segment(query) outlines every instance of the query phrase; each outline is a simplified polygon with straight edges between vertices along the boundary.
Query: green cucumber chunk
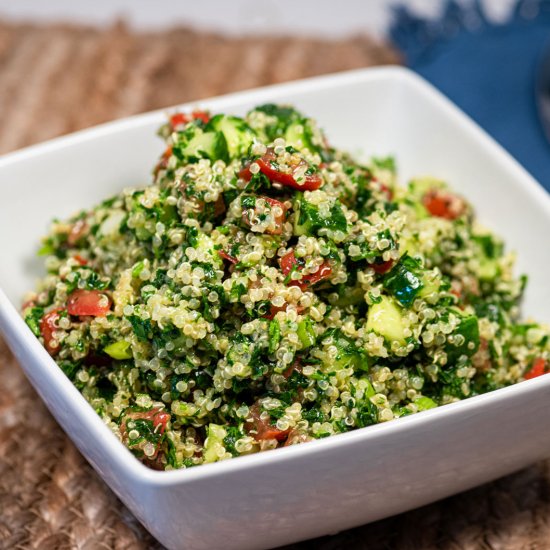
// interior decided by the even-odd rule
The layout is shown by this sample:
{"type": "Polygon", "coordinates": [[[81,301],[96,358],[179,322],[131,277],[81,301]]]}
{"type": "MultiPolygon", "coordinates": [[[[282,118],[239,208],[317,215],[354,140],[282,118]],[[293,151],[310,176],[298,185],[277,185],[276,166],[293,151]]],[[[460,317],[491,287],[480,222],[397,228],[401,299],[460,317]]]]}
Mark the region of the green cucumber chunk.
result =
{"type": "Polygon", "coordinates": [[[372,331],[390,341],[396,341],[403,345],[406,341],[404,333],[405,325],[400,307],[394,298],[387,296],[381,296],[380,301],[370,306],[368,313],[366,327],[367,331],[372,331]]]}

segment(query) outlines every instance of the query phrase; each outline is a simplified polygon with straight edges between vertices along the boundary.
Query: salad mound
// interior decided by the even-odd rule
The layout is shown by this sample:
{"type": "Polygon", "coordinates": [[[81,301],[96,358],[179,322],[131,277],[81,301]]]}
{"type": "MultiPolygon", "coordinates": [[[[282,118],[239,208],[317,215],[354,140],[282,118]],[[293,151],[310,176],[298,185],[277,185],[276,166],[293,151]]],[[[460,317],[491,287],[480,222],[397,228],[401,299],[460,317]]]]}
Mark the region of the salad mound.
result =
{"type": "Polygon", "coordinates": [[[439,179],[424,176],[399,186],[393,158],[374,158],[364,164],[332,146],[315,122],[291,107],[269,104],[254,108],[243,118],[199,111],[173,114],[159,132],[167,144],[148,187],[126,190],[65,221],[55,220],[40,252],[46,256],[47,275],[22,306],[26,323],[108,426],[141,461],[156,469],[184,468],[325,437],[426,410],[546,373],[549,353],[548,328],[519,320],[519,302],[527,279],[513,276],[514,255],[506,252],[500,239],[477,222],[471,205],[439,179]]]}

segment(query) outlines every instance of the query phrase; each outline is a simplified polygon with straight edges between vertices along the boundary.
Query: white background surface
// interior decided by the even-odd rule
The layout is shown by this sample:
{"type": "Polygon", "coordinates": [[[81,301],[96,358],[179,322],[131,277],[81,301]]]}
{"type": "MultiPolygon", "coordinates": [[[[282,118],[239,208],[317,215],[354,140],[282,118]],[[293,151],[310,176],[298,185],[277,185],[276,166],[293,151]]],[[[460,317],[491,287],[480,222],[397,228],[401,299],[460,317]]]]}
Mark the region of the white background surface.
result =
{"type": "MultiPolygon", "coordinates": [[[[378,36],[383,36],[390,22],[392,5],[405,3],[424,15],[435,16],[439,13],[443,4],[442,0],[211,0],[191,1],[179,0],[0,0],[0,18],[12,20],[40,22],[53,21],[66,21],[94,25],[108,25],[121,18],[134,28],[142,30],[158,30],[177,25],[191,25],[198,28],[232,34],[279,34],[290,33],[321,38],[334,38],[366,32],[378,36]]],[[[496,20],[505,18],[515,0],[481,0],[489,12],[496,20]]],[[[465,5],[473,0],[458,0],[465,5]]]]}

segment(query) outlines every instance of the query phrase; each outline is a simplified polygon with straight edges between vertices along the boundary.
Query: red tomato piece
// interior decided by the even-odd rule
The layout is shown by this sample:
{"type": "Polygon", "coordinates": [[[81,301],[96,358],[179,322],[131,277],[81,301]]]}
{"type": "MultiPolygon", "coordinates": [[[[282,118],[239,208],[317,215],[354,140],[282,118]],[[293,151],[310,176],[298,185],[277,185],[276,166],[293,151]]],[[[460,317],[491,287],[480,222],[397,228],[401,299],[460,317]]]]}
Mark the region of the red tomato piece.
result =
{"type": "Polygon", "coordinates": [[[308,287],[328,278],[329,278],[332,273],[332,269],[326,260],[319,268],[316,272],[312,273],[302,276],[302,280],[294,280],[289,283],[289,285],[294,286],[299,286],[303,290],[307,289],[308,287]]]}
{"type": "Polygon", "coordinates": [[[294,371],[301,372],[301,366],[299,360],[295,360],[293,364],[286,370],[282,373],[285,378],[286,379],[290,378],[292,375],[294,371]]]}
{"type": "Polygon", "coordinates": [[[76,221],[70,230],[67,238],[67,242],[70,246],[74,246],[88,231],[88,225],[83,219],[76,221]]]}
{"type": "Polygon", "coordinates": [[[382,183],[380,183],[380,185],[381,191],[385,193],[389,202],[390,201],[393,199],[393,191],[386,185],[382,183]]]}
{"type": "Polygon", "coordinates": [[[174,128],[178,126],[187,124],[191,119],[189,116],[183,113],[176,113],[170,117],[170,125],[174,128]]]}
{"type": "Polygon", "coordinates": [[[286,277],[298,263],[293,250],[291,251],[284,255],[280,260],[280,264],[282,272],[286,277]]]}
{"type": "Polygon", "coordinates": [[[165,411],[158,411],[152,418],[153,426],[155,430],[159,433],[164,434],[167,424],[171,417],[169,413],[165,411]]]}
{"type": "Polygon", "coordinates": [[[209,113],[202,111],[195,111],[190,114],[180,113],[176,113],[170,117],[170,124],[174,130],[177,126],[182,126],[193,120],[201,120],[206,124],[210,119],[209,113]]]}
{"type": "Polygon", "coordinates": [[[157,174],[161,169],[165,169],[167,167],[170,156],[171,158],[172,152],[172,146],[168,146],[167,148],[162,155],[160,160],[156,166],[154,170],[154,174],[157,175],[157,174]]]}
{"type": "Polygon", "coordinates": [[[155,408],[148,411],[138,412],[131,412],[126,415],[126,418],[123,423],[125,432],[126,428],[126,423],[130,420],[144,420],[151,421],[155,430],[160,427],[157,432],[164,433],[167,424],[171,417],[170,413],[159,408],[155,408]]]}
{"type": "Polygon", "coordinates": [[[218,250],[218,254],[221,258],[226,260],[233,264],[237,264],[238,262],[237,258],[234,257],[228,254],[224,251],[222,250],[218,250]]]}
{"type": "Polygon", "coordinates": [[[105,294],[97,290],[87,290],[77,289],[69,295],[67,303],[67,310],[70,315],[81,316],[92,316],[97,317],[104,316],[110,311],[111,301],[105,294]]]}
{"type": "Polygon", "coordinates": [[[53,356],[59,351],[59,345],[53,336],[55,331],[59,330],[57,323],[61,315],[60,314],[64,309],[59,308],[46,313],[41,320],[39,326],[41,334],[44,340],[44,345],[47,351],[53,356]]]}
{"type": "Polygon", "coordinates": [[[245,429],[250,432],[254,430],[255,434],[250,434],[258,441],[271,439],[275,439],[279,441],[282,441],[286,439],[291,429],[281,430],[269,423],[269,419],[265,420],[261,418],[261,413],[259,404],[256,403],[250,408],[251,422],[245,422],[245,429]]]}
{"type": "Polygon", "coordinates": [[[525,379],[528,380],[535,378],[542,375],[546,373],[546,360],[542,358],[536,358],[531,368],[524,376],[525,379]]]}
{"type": "Polygon", "coordinates": [[[217,217],[222,215],[226,210],[225,202],[224,201],[222,195],[220,195],[214,204],[214,217],[217,217]]]}
{"type": "Polygon", "coordinates": [[[202,120],[205,124],[209,122],[210,118],[210,116],[208,112],[204,111],[194,111],[192,114],[193,119],[198,120],[198,119],[202,120]]]}
{"type": "Polygon", "coordinates": [[[88,261],[78,254],[76,254],[72,257],[82,266],[87,265],[88,263],[88,261]]]}
{"type": "MultiPolygon", "coordinates": [[[[332,269],[327,261],[325,261],[316,272],[304,275],[300,280],[293,280],[288,283],[291,286],[298,286],[303,290],[316,283],[329,277],[332,273],[332,269]]],[[[302,269],[296,258],[293,249],[281,258],[280,262],[282,273],[286,276],[291,273],[291,272],[296,265],[298,270],[302,269]]]]}
{"type": "MultiPolygon", "coordinates": [[[[259,170],[272,181],[299,190],[314,190],[319,189],[323,182],[321,176],[317,173],[301,175],[299,176],[307,165],[306,161],[302,159],[291,166],[291,172],[287,173],[280,171],[276,162],[277,156],[272,148],[268,148],[265,154],[255,161],[261,169],[259,170]],[[301,178],[301,182],[296,180],[301,178]]],[[[244,167],[238,174],[239,177],[248,181],[252,176],[249,167],[244,167]]]]}
{"type": "MultiPolygon", "coordinates": [[[[278,235],[282,233],[283,225],[285,221],[286,217],[286,207],[284,203],[275,199],[269,197],[263,196],[259,196],[258,199],[262,199],[269,204],[270,208],[272,209],[277,207],[281,209],[281,214],[274,216],[273,221],[273,227],[266,228],[265,233],[270,234],[278,235]]],[[[247,225],[251,226],[249,210],[245,210],[243,213],[243,220],[247,225]]],[[[255,208],[254,210],[258,213],[261,213],[255,208]]]]}
{"type": "MultiPolygon", "coordinates": [[[[154,431],[160,434],[164,434],[167,424],[171,417],[170,413],[159,408],[155,408],[149,411],[139,412],[131,412],[127,414],[120,427],[120,432],[124,440],[126,440],[127,434],[127,422],[133,420],[143,420],[152,421],[154,431]]],[[[162,439],[157,444],[154,455],[147,458],[147,461],[154,461],[157,457],[162,444],[162,439]]]]}
{"type": "Polygon", "coordinates": [[[394,263],[393,260],[390,260],[379,263],[375,263],[370,265],[371,268],[378,274],[383,274],[387,272],[392,268],[394,263]]]}
{"type": "Polygon", "coordinates": [[[238,178],[248,181],[252,178],[252,174],[250,170],[250,167],[251,166],[247,165],[241,169],[237,174],[238,178]]]}
{"type": "Polygon", "coordinates": [[[22,304],[21,311],[25,311],[28,307],[29,308],[35,307],[36,304],[34,300],[32,299],[26,301],[22,304]]]}
{"type": "Polygon", "coordinates": [[[454,220],[464,213],[466,206],[463,199],[446,191],[438,189],[432,189],[425,194],[422,201],[425,207],[432,216],[439,217],[450,220],[454,220]]]}

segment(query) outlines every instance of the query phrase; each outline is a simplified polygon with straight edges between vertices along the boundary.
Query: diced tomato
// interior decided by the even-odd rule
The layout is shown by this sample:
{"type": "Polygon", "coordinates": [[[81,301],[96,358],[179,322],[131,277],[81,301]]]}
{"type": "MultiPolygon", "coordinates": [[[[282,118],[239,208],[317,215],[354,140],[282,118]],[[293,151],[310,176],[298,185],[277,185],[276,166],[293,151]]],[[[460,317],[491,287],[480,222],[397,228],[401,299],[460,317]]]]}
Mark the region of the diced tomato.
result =
{"type": "Polygon", "coordinates": [[[88,261],[78,254],[75,254],[73,257],[75,261],[76,261],[82,266],[87,265],[88,263],[88,261]]]}
{"type": "Polygon", "coordinates": [[[254,431],[256,433],[250,434],[258,441],[272,439],[282,441],[286,439],[291,429],[281,430],[269,423],[269,419],[265,420],[261,418],[261,413],[259,404],[256,403],[250,408],[251,422],[245,422],[245,429],[250,432],[254,431]]]}
{"type": "Polygon", "coordinates": [[[491,348],[488,340],[484,338],[480,338],[479,349],[472,355],[471,359],[473,367],[480,372],[484,372],[489,370],[493,367],[492,362],[491,348]]]}
{"type": "Polygon", "coordinates": [[[383,191],[386,195],[389,202],[390,201],[393,199],[393,191],[386,185],[382,183],[379,183],[382,193],[383,191]]]}
{"type": "MultiPolygon", "coordinates": [[[[162,435],[165,432],[167,424],[171,417],[170,413],[159,408],[154,408],[149,411],[139,412],[139,411],[127,413],[120,427],[120,432],[124,440],[127,436],[127,422],[133,420],[144,420],[151,421],[155,432],[162,435]]],[[[157,443],[155,453],[147,460],[154,460],[157,456],[162,444],[162,440],[157,443]]]]}
{"type": "Polygon", "coordinates": [[[61,313],[64,309],[58,308],[45,314],[40,321],[40,325],[39,326],[41,334],[44,340],[44,345],[47,351],[53,356],[59,351],[59,345],[52,335],[59,329],[57,325],[61,313]]]}
{"type": "Polygon", "coordinates": [[[161,169],[165,169],[172,154],[172,146],[168,146],[164,152],[160,160],[156,166],[154,170],[154,174],[157,175],[157,174],[161,169]]]}
{"type": "Polygon", "coordinates": [[[89,290],[77,289],[69,295],[67,303],[67,310],[70,315],[81,316],[92,316],[96,317],[105,316],[110,311],[111,301],[106,295],[97,290],[89,290]]]}
{"type": "MultiPolygon", "coordinates": [[[[303,290],[316,283],[329,277],[332,273],[332,269],[326,260],[318,269],[316,272],[304,275],[300,280],[291,280],[288,284],[291,286],[298,286],[303,290]]],[[[298,270],[302,269],[296,258],[293,249],[281,258],[280,263],[282,272],[285,276],[289,275],[296,265],[298,270]]]]}
{"type": "MultiPolygon", "coordinates": [[[[272,148],[268,148],[265,154],[255,161],[258,165],[262,173],[268,177],[271,181],[279,183],[282,185],[299,190],[314,190],[319,189],[323,182],[321,176],[317,173],[300,175],[307,166],[307,162],[302,159],[295,163],[291,168],[291,172],[287,173],[280,171],[276,162],[277,156],[272,148]],[[302,182],[296,179],[302,177],[302,182]]],[[[238,176],[243,179],[250,180],[252,176],[249,167],[245,167],[239,172],[238,176]]]]}
{"type": "Polygon", "coordinates": [[[220,195],[219,196],[215,203],[214,204],[214,217],[218,217],[222,215],[226,210],[225,201],[224,203],[223,197],[224,196],[220,195]]]}
{"type": "Polygon", "coordinates": [[[308,287],[328,278],[329,278],[332,273],[332,269],[326,260],[319,268],[316,272],[312,273],[302,276],[301,280],[294,280],[289,283],[290,286],[299,286],[303,290],[307,289],[308,287]]]}
{"type": "Polygon", "coordinates": [[[190,114],[180,113],[176,113],[170,117],[170,124],[174,130],[177,126],[182,126],[193,120],[197,120],[199,119],[206,123],[211,119],[208,113],[203,111],[195,111],[190,114]]]}
{"type": "Polygon", "coordinates": [[[237,258],[234,257],[228,254],[224,251],[222,250],[218,250],[218,254],[221,258],[226,260],[233,264],[237,264],[238,262],[237,258]]]}
{"type": "Polygon", "coordinates": [[[432,189],[425,194],[422,201],[425,207],[432,216],[439,217],[450,220],[454,220],[463,214],[466,208],[464,201],[459,197],[441,189],[432,189]]]}
{"type": "Polygon", "coordinates": [[[263,314],[263,318],[270,320],[273,320],[276,314],[281,311],[286,311],[288,304],[285,303],[283,306],[275,306],[271,304],[270,309],[270,311],[264,315],[263,314]]]}
{"type": "Polygon", "coordinates": [[[185,125],[186,124],[192,120],[189,116],[183,113],[176,113],[170,117],[170,125],[174,128],[181,125],[185,125]]]}
{"type": "Polygon", "coordinates": [[[73,225],[70,230],[67,238],[67,242],[70,246],[74,246],[88,231],[88,225],[83,219],[76,221],[73,225]]]}
{"type": "Polygon", "coordinates": [[[202,120],[205,124],[209,122],[210,118],[210,116],[208,112],[202,111],[194,111],[192,114],[193,119],[198,120],[202,120]]]}
{"type": "MultiPolygon", "coordinates": [[[[284,203],[275,199],[265,196],[261,196],[257,199],[262,199],[270,205],[271,209],[277,207],[281,209],[281,214],[274,216],[273,223],[273,227],[266,228],[265,233],[269,234],[278,235],[282,233],[283,225],[285,221],[286,217],[286,207],[284,203]]],[[[245,210],[243,213],[243,220],[247,225],[251,225],[249,211],[245,210]]]]}
{"type": "Polygon", "coordinates": [[[239,178],[249,182],[252,177],[252,173],[250,170],[250,165],[245,165],[237,174],[238,178],[239,178]]]}
{"type": "Polygon", "coordinates": [[[546,373],[546,360],[542,358],[536,358],[531,368],[523,377],[527,380],[532,379],[542,375],[546,373]]]}
{"type": "Polygon", "coordinates": [[[126,423],[130,420],[145,420],[153,422],[153,428],[159,433],[164,433],[167,423],[171,417],[170,413],[159,408],[155,408],[148,411],[139,412],[139,411],[127,413],[124,423],[124,427],[126,430],[126,423]]]}
{"type": "Polygon", "coordinates": [[[387,272],[392,268],[394,263],[393,260],[390,260],[379,263],[370,264],[370,267],[378,274],[383,274],[387,272]]]}
{"type": "Polygon", "coordinates": [[[165,411],[159,411],[152,417],[153,427],[157,433],[164,434],[167,424],[171,417],[169,413],[165,411]]]}
{"type": "Polygon", "coordinates": [[[293,250],[281,257],[280,264],[282,272],[286,277],[290,273],[297,264],[298,263],[293,250]]]}
{"type": "Polygon", "coordinates": [[[24,311],[29,308],[35,307],[36,303],[35,303],[34,299],[29,299],[22,304],[21,311],[24,311]]]}
{"type": "Polygon", "coordinates": [[[282,373],[285,378],[286,379],[290,378],[292,375],[294,371],[301,372],[301,367],[300,362],[299,360],[295,360],[291,366],[282,373]]]}

